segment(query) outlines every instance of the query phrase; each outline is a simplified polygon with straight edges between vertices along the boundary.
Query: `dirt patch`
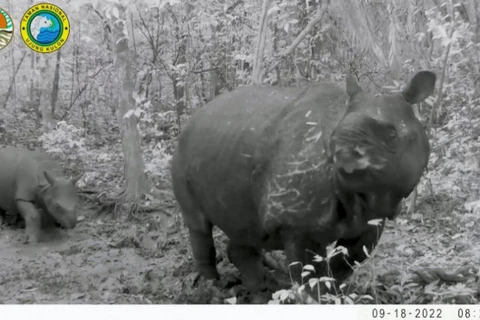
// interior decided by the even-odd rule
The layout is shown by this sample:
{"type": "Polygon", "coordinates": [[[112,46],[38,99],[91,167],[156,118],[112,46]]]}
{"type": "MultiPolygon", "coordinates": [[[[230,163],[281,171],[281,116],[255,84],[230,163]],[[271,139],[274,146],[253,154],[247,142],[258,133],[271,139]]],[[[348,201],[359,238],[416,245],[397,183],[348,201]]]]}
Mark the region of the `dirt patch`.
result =
{"type": "MultiPolygon", "coordinates": [[[[178,212],[150,214],[144,222],[129,222],[92,218],[92,212],[86,209],[80,213],[81,220],[76,229],[67,231],[59,230],[54,238],[48,242],[35,245],[21,243],[17,240],[24,230],[0,226],[0,303],[7,304],[15,303],[132,304],[194,304],[225,303],[228,298],[236,297],[236,303],[245,303],[250,299],[239,285],[224,286],[198,278],[188,242],[188,236],[178,212]]],[[[480,249],[480,235],[477,230],[478,217],[471,215],[448,214],[441,215],[401,217],[395,222],[389,222],[373,258],[369,260],[356,271],[349,284],[354,285],[356,292],[375,297],[370,303],[431,303],[446,302],[450,296],[453,303],[458,303],[456,299],[467,296],[467,302],[477,303],[480,292],[478,282],[467,281],[447,284],[437,283],[411,284],[419,270],[439,267],[453,270],[478,261],[480,249]]],[[[239,277],[238,272],[228,260],[225,253],[226,238],[217,230],[214,234],[218,256],[218,267],[223,279],[235,279],[239,277]]]]}
{"type": "MultiPolygon", "coordinates": [[[[91,218],[92,212],[85,211],[80,213],[81,220],[75,229],[67,231],[58,229],[54,238],[36,245],[20,243],[19,238],[24,230],[1,226],[0,233],[0,303],[65,303],[86,304],[133,303],[137,304],[208,303],[223,303],[223,299],[229,298],[235,292],[221,292],[209,283],[198,278],[190,251],[187,234],[178,214],[168,215],[164,213],[152,214],[146,222],[130,222],[91,218]]],[[[219,259],[221,271],[233,274],[237,272],[225,259],[220,248],[219,259]]],[[[222,246],[222,240],[217,236],[217,245],[222,246]]]]}

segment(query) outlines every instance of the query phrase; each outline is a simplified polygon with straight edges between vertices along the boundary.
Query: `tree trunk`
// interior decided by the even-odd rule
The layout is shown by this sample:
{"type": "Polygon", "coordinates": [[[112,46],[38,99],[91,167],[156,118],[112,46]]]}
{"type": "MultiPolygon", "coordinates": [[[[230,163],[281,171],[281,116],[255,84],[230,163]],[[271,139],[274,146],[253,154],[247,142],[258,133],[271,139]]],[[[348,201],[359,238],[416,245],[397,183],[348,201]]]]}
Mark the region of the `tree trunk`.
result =
{"type": "Polygon", "coordinates": [[[35,102],[37,111],[41,118],[41,125],[43,132],[48,133],[54,128],[55,124],[51,110],[50,106],[49,99],[45,99],[44,93],[46,93],[48,89],[48,82],[44,80],[44,76],[49,68],[49,62],[50,56],[40,56],[36,61],[36,66],[37,72],[35,72],[35,84],[37,99],[35,102]]]}
{"type": "Polygon", "coordinates": [[[213,62],[213,60],[210,60],[210,92],[209,99],[210,101],[214,99],[220,92],[221,88],[220,80],[218,75],[219,71],[217,70],[216,63],[213,62]]]}
{"type": "MultiPolygon", "coordinates": [[[[187,37],[186,31],[182,30],[180,23],[182,22],[176,16],[171,7],[169,11],[175,24],[175,34],[178,45],[178,51],[176,55],[172,64],[175,66],[181,65],[186,63],[187,37]]],[[[180,127],[179,119],[181,115],[185,112],[185,87],[184,83],[186,79],[180,72],[175,72],[173,75],[173,88],[176,105],[177,123],[180,127]]],[[[189,12],[192,8],[190,4],[186,4],[186,13],[188,17],[189,12]]]]}
{"type": "Polygon", "coordinates": [[[59,84],[61,57],[61,50],[57,50],[55,70],[54,76],[51,100],[51,114],[54,115],[55,113],[56,101],[57,103],[59,88],[59,84]]]}
{"type": "Polygon", "coordinates": [[[252,84],[261,84],[263,79],[262,78],[262,71],[261,73],[265,46],[265,42],[267,21],[267,16],[272,0],[263,0],[262,15],[261,17],[259,30],[254,62],[252,76],[252,84]]]}
{"type": "Polygon", "coordinates": [[[475,15],[476,33],[475,31],[476,42],[477,44],[480,43],[480,16],[479,5],[477,1],[478,0],[473,0],[473,6],[475,15]]]}
{"type": "Polygon", "coordinates": [[[135,212],[142,195],[148,191],[149,183],[144,173],[145,166],[142,157],[140,145],[140,136],[137,127],[137,118],[134,113],[135,107],[135,102],[133,98],[134,83],[133,79],[132,60],[132,55],[130,51],[126,27],[127,18],[126,9],[122,4],[115,3],[116,10],[111,10],[105,16],[109,17],[112,30],[112,42],[115,65],[116,75],[115,79],[116,83],[117,116],[121,130],[122,147],[124,158],[124,171],[126,183],[124,195],[122,200],[127,204],[129,215],[135,212]]]}
{"type": "MultiPolygon", "coordinates": [[[[41,113],[39,109],[40,105],[41,96],[41,92],[39,88],[39,76],[42,72],[33,72],[32,71],[33,75],[30,79],[29,105],[30,108],[34,110],[37,115],[37,125],[41,124],[41,113]]],[[[31,56],[31,70],[36,71],[39,66],[39,62],[40,56],[33,54],[31,56]]]]}
{"type": "Polygon", "coordinates": [[[15,68],[13,73],[11,82],[10,82],[4,101],[3,106],[4,110],[7,106],[8,101],[14,86],[16,82],[16,77],[23,62],[26,56],[26,52],[24,52],[18,64],[15,68]]]}

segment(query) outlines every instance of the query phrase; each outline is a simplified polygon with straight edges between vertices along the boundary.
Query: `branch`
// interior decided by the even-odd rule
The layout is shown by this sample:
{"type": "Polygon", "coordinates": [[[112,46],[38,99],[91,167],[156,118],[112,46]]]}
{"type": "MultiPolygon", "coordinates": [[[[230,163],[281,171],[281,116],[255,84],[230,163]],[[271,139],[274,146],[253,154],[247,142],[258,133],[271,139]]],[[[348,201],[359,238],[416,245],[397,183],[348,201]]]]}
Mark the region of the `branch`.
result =
{"type": "Polygon", "coordinates": [[[434,103],[432,107],[429,121],[426,130],[429,135],[430,131],[433,125],[434,118],[436,114],[436,111],[440,104],[442,99],[444,82],[445,80],[445,76],[449,55],[451,46],[451,42],[452,38],[455,28],[453,18],[451,22],[451,27],[449,31],[448,37],[450,41],[448,43],[446,47],[445,54],[443,61],[443,65],[438,88],[438,93],[437,98],[434,103]]]}
{"type": "Polygon", "coordinates": [[[237,0],[236,2],[231,5],[226,9],[226,13],[228,14],[232,12],[230,11],[233,11],[236,7],[242,3],[243,3],[243,0],[237,0]]]}
{"type": "Polygon", "coordinates": [[[195,70],[191,72],[194,74],[197,74],[204,73],[215,70],[218,70],[218,67],[214,67],[212,68],[199,70],[195,70]]]}
{"type": "Polygon", "coordinates": [[[270,72],[278,66],[283,59],[292,54],[301,41],[303,41],[307,34],[311,32],[315,25],[321,21],[326,13],[329,1],[324,1],[321,7],[317,10],[317,14],[315,16],[308,24],[305,28],[297,37],[289,47],[281,54],[279,59],[274,62],[267,70],[266,73],[270,72]]]}
{"type": "Polygon", "coordinates": [[[111,33],[111,29],[109,24],[108,23],[108,22],[101,14],[98,10],[94,9],[94,11],[101,19],[108,31],[111,33]]]}
{"type": "MultiPolygon", "coordinates": [[[[75,103],[78,99],[83,93],[87,88],[90,83],[91,85],[91,81],[89,81],[84,84],[84,85],[79,91],[77,95],[75,97],[71,102],[69,106],[66,108],[64,113],[62,117],[61,116],[61,120],[64,120],[69,112],[72,108],[75,103]]],[[[95,74],[91,77],[90,76],[89,80],[96,78],[101,71],[108,65],[105,65],[98,69],[95,74]]]]}
{"type": "Polygon", "coordinates": [[[7,103],[11,94],[11,92],[15,83],[15,79],[24,60],[27,54],[27,52],[24,52],[14,72],[13,76],[6,94],[5,99],[3,106],[4,109],[6,109],[7,105],[7,103]]]}

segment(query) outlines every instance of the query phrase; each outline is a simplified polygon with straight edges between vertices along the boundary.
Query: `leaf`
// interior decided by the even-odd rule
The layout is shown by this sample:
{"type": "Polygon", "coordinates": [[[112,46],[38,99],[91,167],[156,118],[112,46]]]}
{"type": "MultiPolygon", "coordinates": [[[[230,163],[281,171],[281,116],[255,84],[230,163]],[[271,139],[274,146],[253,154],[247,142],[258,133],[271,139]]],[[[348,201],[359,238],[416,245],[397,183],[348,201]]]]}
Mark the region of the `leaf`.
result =
{"type": "Polygon", "coordinates": [[[342,255],[348,256],[348,249],[342,246],[337,246],[339,247],[336,247],[327,254],[327,260],[328,260],[335,256],[339,254],[344,254],[342,255]]]}
{"type": "Polygon", "coordinates": [[[374,301],[373,297],[370,295],[364,295],[363,294],[362,299],[366,299],[369,300],[374,301]]]}
{"type": "Polygon", "coordinates": [[[130,118],[131,114],[132,116],[134,112],[134,110],[128,110],[125,114],[123,118],[126,119],[130,118]]]}
{"type": "Polygon", "coordinates": [[[348,295],[346,298],[345,296],[345,300],[347,304],[352,304],[353,306],[354,302],[353,299],[351,299],[348,295]]]}
{"type": "Polygon", "coordinates": [[[469,202],[464,205],[466,210],[473,213],[480,213],[480,200],[475,201],[469,202]]]}
{"type": "Polygon", "coordinates": [[[416,214],[412,214],[411,217],[412,220],[421,221],[422,221],[423,217],[423,214],[419,213],[414,213],[416,214]]]}
{"type": "Polygon", "coordinates": [[[237,297],[230,297],[232,298],[228,298],[224,300],[227,303],[232,305],[237,303],[237,297]]]}
{"type": "Polygon", "coordinates": [[[280,289],[282,290],[275,291],[272,295],[272,299],[275,300],[280,300],[280,296],[282,292],[283,291],[286,289],[280,289]]]}
{"type": "Polygon", "coordinates": [[[329,277],[320,277],[319,280],[321,282],[335,282],[336,280],[336,279],[329,277]]]}
{"type": "Polygon", "coordinates": [[[308,283],[311,289],[313,289],[313,287],[319,283],[319,279],[317,278],[312,278],[310,279],[309,279],[308,283]]]}
{"type": "Polygon", "coordinates": [[[280,8],[276,5],[272,7],[268,10],[267,14],[267,18],[268,17],[275,12],[280,11],[280,8]]]}
{"type": "Polygon", "coordinates": [[[284,301],[289,298],[290,294],[290,292],[286,290],[285,289],[282,293],[281,291],[280,297],[280,301],[284,301]]]}
{"type": "Polygon", "coordinates": [[[367,223],[371,225],[377,226],[380,225],[383,220],[384,219],[371,219],[373,220],[369,220],[367,223]]]}
{"type": "Polygon", "coordinates": [[[327,281],[326,283],[325,281],[325,285],[330,291],[331,287],[331,282],[327,281]]]}
{"type": "Polygon", "coordinates": [[[306,271],[301,273],[301,277],[303,278],[311,274],[311,272],[310,271],[306,271]]]}
{"type": "Polygon", "coordinates": [[[305,265],[303,268],[303,270],[308,271],[315,272],[315,270],[314,266],[310,265],[305,265]]]}
{"type": "Polygon", "coordinates": [[[172,6],[180,3],[180,0],[166,0],[168,1],[164,1],[158,6],[160,7],[158,7],[161,11],[167,4],[172,6]]]}
{"type": "Polygon", "coordinates": [[[283,301],[287,299],[290,295],[291,294],[290,290],[281,289],[272,294],[272,298],[275,300],[283,301]]]}
{"type": "Polygon", "coordinates": [[[363,250],[366,256],[369,258],[371,257],[368,251],[368,250],[364,244],[363,246],[363,250]]]}

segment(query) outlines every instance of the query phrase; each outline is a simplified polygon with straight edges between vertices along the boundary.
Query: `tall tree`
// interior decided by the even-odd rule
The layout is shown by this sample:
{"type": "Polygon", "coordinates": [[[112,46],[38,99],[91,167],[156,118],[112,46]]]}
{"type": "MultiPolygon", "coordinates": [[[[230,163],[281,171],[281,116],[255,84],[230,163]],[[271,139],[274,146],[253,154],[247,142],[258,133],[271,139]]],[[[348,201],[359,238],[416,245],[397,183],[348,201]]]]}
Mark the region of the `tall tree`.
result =
{"type": "Polygon", "coordinates": [[[121,130],[121,135],[122,147],[124,158],[124,172],[126,184],[123,196],[120,202],[124,202],[129,208],[126,212],[130,214],[134,213],[142,195],[148,191],[149,183],[144,173],[145,167],[141,152],[140,143],[140,136],[137,127],[137,115],[135,111],[135,100],[133,99],[134,81],[132,62],[132,55],[129,45],[129,39],[127,25],[127,8],[122,4],[118,2],[109,4],[106,8],[105,15],[108,20],[111,27],[112,35],[111,39],[112,44],[115,70],[117,117],[121,130]]]}
{"type": "Polygon", "coordinates": [[[252,77],[252,83],[257,84],[262,84],[262,62],[263,62],[266,38],[267,23],[268,13],[272,0],[263,0],[262,12],[259,30],[258,32],[257,45],[255,53],[252,77]]]}

